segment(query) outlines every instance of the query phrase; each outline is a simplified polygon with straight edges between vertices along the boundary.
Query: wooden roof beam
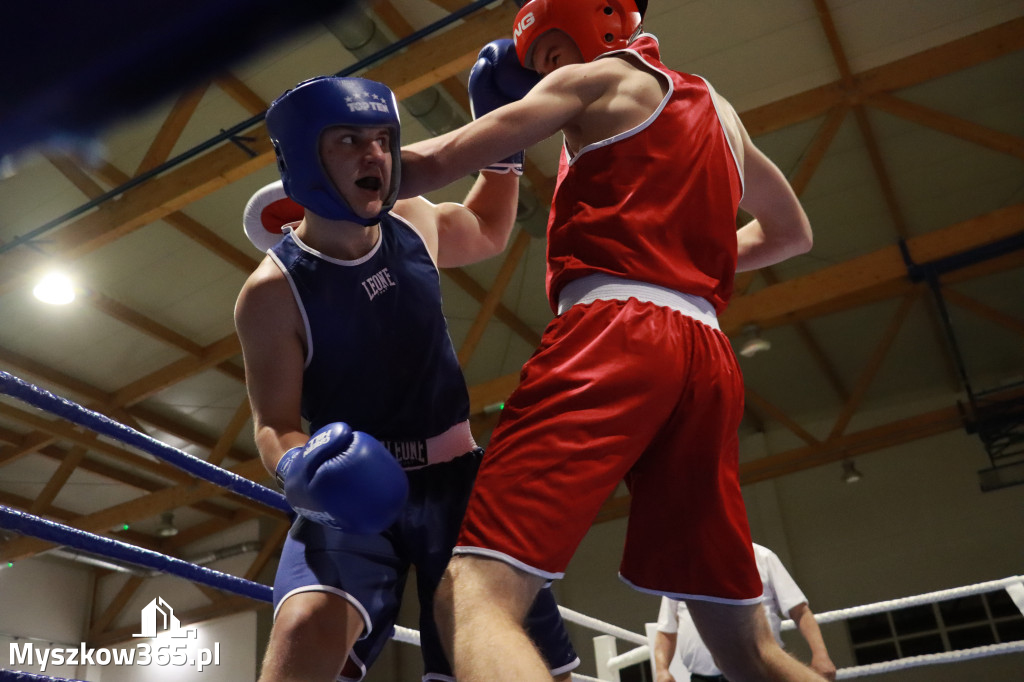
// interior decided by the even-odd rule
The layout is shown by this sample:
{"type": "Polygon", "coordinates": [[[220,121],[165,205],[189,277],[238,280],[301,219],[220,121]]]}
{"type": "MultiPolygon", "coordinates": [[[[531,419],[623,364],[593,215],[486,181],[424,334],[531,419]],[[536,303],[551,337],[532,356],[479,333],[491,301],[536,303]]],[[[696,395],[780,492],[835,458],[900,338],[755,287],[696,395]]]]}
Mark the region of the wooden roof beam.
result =
{"type": "MultiPolygon", "coordinates": [[[[197,481],[193,479],[188,483],[166,488],[90,514],[77,516],[68,521],[68,525],[87,532],[100,533],[116,525],[133,522],[152,517],[163,512],[229,493],[226,489],[207,481],[197,481]]],[[[48,548],[52,543],[32,537],[25,537],[12,540],[0,546],[0,557],[7,561],[22,560],[48,548]]],[[[255,481],[265,481],[270,477],[259,460],[250,460],[230,469],[233,473],[255,481]]],[[[256,510],[261,514],[282,519],[287,517],[283,512],[266,507],[259,503],[240,496],[234,496],[239,504],[256,510]]]]}
{"type": "Polygon", "coordinates": [[[1024,138],[994,130],[985,126],[920,105],[886,93],[877,93],[866,98],[865,104],[871,107],[912,122],[985,147],[997,152],[1024,159],[1024,138]]]}
{"type": "Polygon", "coordinates": [[[1010,54],[1024,48],[1024,18],[1018,18],[855,75],[855,90],[845,89],[841,80],[757,107],[739,114],[749,132],[753,137],[818,117],[842,103],[852,105],[876,93],[896,91],[1010,54]]]}
{"type": "MultiPolygon", "coordinates": [[[[0,347],[0,362],[10,368],[16,367],[64,390],[85,397],[85,402],[93,405],[92,409],[97,409],[113,416],[122,406],[117,405],[111,395],[93,386],[62,373],[9,349],[0,347]]],[[[167,418],[144,406],[136,404],[126,411],[132,418],[140,420],[206,449],[215,447],[216,440],[191,428],[167,418]]],[[[232,448],[229,453],[230,457],[237,460],[251,459],[251,455],[247,452],[232,448]]],[[[244,378],[244,373],[238,368],[229,375],[244,378]]],[[[4,461],[4,456],[0,453],[0,461],[4,461]]]]}
{"type": "MultiPolygon", "coordinates": [[[[512,311],[503,304],[498,303],[494,311],[495,317],[511,329],[515,333],[532,346],[539,345],[541,335],[536,332],[512,311]]],[[[487,296],[487,290],[474,280],[461,268],[440,270],[443,274],[450,278],[454,283],[479,302],[483,303],[487,296]]]]}
{"type": "MultiPolygon", "coordinates": [[[[752,294],[734,298],[720,318],[721,328],[729,335],[740,333],[746,324],[756,324],[764,328],[792,324],[796,321],[833,313],[858,305],[907,294],[915,285],[908,278],[907,270],[898,246],[894,245],[808,275],[766,287],[752,294]]],[[[907,240],[907,246],[916,262],[925,263],[960,253],[1024,231],[1024,204],[1017,204],[907,240]]],[[[470,388],[471,415],[481,411],[485,406],[505,400],[518,384],[518,374],[510,374],[470,388]]],[[[1024,254],[1017,252],[944,275],[945,282],[959,282],[1024,265],[1024,254]]]]}
{"type": "Polygon", "coordinates": [[[136,171],[137,176],[156,167],[165,162],[169,157],[175,145],[198,107],[210,84],[206,82],[192,88],[181,94],[172,107],[136,171]]]}
{"type": "Polygon", "coordinates": [[[38,516],[44,512],[58,495],[85,455],[87,449],[78,445],[69,450],[47,482],[43,489],[35,498],[27,510],[30,513],[38,516]]]}
{"type": "MultiPolygon", "coordinates": [[[[842,310],[853,304],[862,304],[865,298],[876,300],[902,294],[911,285],[899,246],[893,245],[808,275],[767,287],[752,294],[734,298],[720,319],[722,329],[731,334],[739,332],[744,325],[753,323],[765,328],[842,310]]],[[[1017,234],[1024,230],[1024,204],[1017,204],[906,240],[906,245],[914,261],[922,264],[964,252],[1017,234]]]]}
{"type": "Polygon", "coordinates": [[[1020,336],[1024,336],[1024,320],[1006,314],[990,306],[984,304],[955,290],[948,287],[943,287],[940,294],[949,302],[1005,329],[1020,336]]]}
{"type": "MultiPolygon", "coordinates": [[[[202,155],[125,192],[118,201],[105,203],[92,212],[52,232],[52,238],[56,244],[56,254],[67,261],[72,261],[141,227],[161,219],[199,199],[274,162],[275,156],[264,126],[261,122],[247,132],[250,155],[232,144],[223,144],[202,155]]],[[[474,63],[482,40],[509,34],[514,11],[511,3],[504,3],[498,8],[478,13],[465,20],[459,29],[416,43],[383,64],[362,74],[366,78],[388,83],[398,99],[403,99],[460,72],[474,63]],[[433,68],[424,70],[424,64],[435,64],[433,68]]],[[[21,284],[24,277],[23,268],[6,267],[17,261],[20,254],[8,253],[0,255],[0,296],[21,284]]]]}
{"type": "Polygon", "coordinates": [[[861,404],[871,383],[877,375],[897,335],[908,315],[911,307],[919,297],[920,291],[913,290],[904,297],[863,370],[848,400],[842,409],[829,435],[826,440],[833,440],[841,435],[845,430],[854,414],[861,404]]]}
{"type": "Polygon", "coordinates": [[[531,238],[524,230],[519,230],[511,248],[507,251],[501,267],[484,300],[479,311],[458,352],[458,359],[461,366],[465,367],[480,341],[487,326],[493,317],[507,286],[518,267],[521,260],[529,246],[531,238]]]}

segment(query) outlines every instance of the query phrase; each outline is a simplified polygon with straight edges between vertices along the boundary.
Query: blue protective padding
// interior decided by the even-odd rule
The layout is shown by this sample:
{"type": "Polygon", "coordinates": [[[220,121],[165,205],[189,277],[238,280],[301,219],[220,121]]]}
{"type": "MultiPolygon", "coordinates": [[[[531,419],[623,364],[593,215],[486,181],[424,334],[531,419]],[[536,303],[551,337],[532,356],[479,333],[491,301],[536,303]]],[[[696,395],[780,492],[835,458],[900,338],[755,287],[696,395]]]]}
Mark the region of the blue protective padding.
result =
{"type": "Polygon", "coordinates": [[[170,574],[259,601],[272,602],[272,587],[204,567],[117,540],[97,535],[0,505],[0,527],[50,542],[170,574]]]}
{"type": "Polygon", "coordinates": [[[386,86],[375,81],[352,77],[316,77],[300,83],[274,100],[267,112],[266,119],[267,130],[274,147],[284,188],[290,198],[323,218],[348,221],[363,225],[376,224],[393,206],[398,196],[401,171],[399,110],[394,93],[386,86]],[[320,153],[320,139],[324,131],[333,126],[385,128],[390,131],[390,152],[392,163],[388,195],[384,197],[380,211],[375,216],[363,217],[356,213],[335,185],[324,166],[320,153]]]}
{"type": "Polygon", "coordinates": [[[137,448],[162,460],[190,474],[278,510],[291,513],[291,507],[280,493],[189,454],[64,398],[60,397],[24,381],[6,372],[0,371],[0,391],[33,406],[96,432],[137,448]]]}
{"type": "Polygon", "coordinates": [[[25,672],[0,669],[0,682],[87,682],[82,680],[67,678],[55,677],[25,672]]]}

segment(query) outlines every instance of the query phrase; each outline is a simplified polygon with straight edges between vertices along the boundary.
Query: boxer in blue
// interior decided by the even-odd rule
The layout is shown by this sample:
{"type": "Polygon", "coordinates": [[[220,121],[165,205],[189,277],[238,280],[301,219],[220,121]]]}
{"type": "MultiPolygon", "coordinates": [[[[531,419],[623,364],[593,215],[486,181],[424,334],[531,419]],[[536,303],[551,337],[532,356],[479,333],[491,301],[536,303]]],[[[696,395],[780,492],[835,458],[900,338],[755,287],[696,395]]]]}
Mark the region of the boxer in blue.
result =
{"type": "MultiPolygon", "coordinates": [[[[442,313],[438,268],[461,266],[502,252],[514,224],[521,157],[480,173],[464,204],[432,204],[421,197],[396,202],[400,173],[398,109],[393,93],[381,84],[363,79],[323,77],[301,83],[271,104],[266,121],[287,195],[305,209],[303,220],[275,243],[242,288],[234,315],[243,351],[257,446],[268,470],[275,472],[298,516],[285,544],[274,586],[275,620],[260,677],[263,682],[361,680],[392,633],[409,567],[416,567],[424,680],[454,680],[433,623],[433,594],[453,547],[481,454],[470,433],[468,393],[442,313]]],[[[530,616],[531,631],[554,676],[565,676],[579,663],[549,590],[542,590],[530,616]]],[[[523,77],[513,55],[487,54],[472,71],[470,93],[477,115],[510,101],[509,84],[523,77]]]]}

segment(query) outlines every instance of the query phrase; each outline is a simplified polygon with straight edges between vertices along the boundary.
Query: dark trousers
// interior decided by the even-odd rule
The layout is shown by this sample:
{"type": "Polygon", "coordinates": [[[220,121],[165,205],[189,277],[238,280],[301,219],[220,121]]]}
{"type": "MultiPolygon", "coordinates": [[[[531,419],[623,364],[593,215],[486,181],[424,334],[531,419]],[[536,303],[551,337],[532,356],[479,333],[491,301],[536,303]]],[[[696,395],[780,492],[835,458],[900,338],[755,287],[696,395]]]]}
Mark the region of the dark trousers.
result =
{"type": "Polygon", "coordinates": [[[729,682],[723,675],[715,675],[711,676],[694,673],[690,673],[690,678],[691,682],[729,682]]]}

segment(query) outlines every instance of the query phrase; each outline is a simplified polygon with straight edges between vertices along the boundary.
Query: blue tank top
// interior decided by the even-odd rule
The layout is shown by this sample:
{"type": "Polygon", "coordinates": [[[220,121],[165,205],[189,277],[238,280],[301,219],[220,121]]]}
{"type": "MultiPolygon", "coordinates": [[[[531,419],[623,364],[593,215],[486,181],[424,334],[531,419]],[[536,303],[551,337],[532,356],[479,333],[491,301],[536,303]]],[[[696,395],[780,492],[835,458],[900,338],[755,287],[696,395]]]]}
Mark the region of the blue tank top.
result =
{"type": "Polygon", "coordinates": [[[352,262],[333,259],[309,248],[292,233],[271,249],[271,255],[290,283],[306,327],[307,343],[302,395],[302,416],[310,422],[310,434],[331,422],[342,421],[381,440],[414,440],[430,438],[469,418],[469,396],[442,310],[439,273],[420,235],[408,223],[389,213],[380,222],[381,239],[368,255],[352,262]]]}

